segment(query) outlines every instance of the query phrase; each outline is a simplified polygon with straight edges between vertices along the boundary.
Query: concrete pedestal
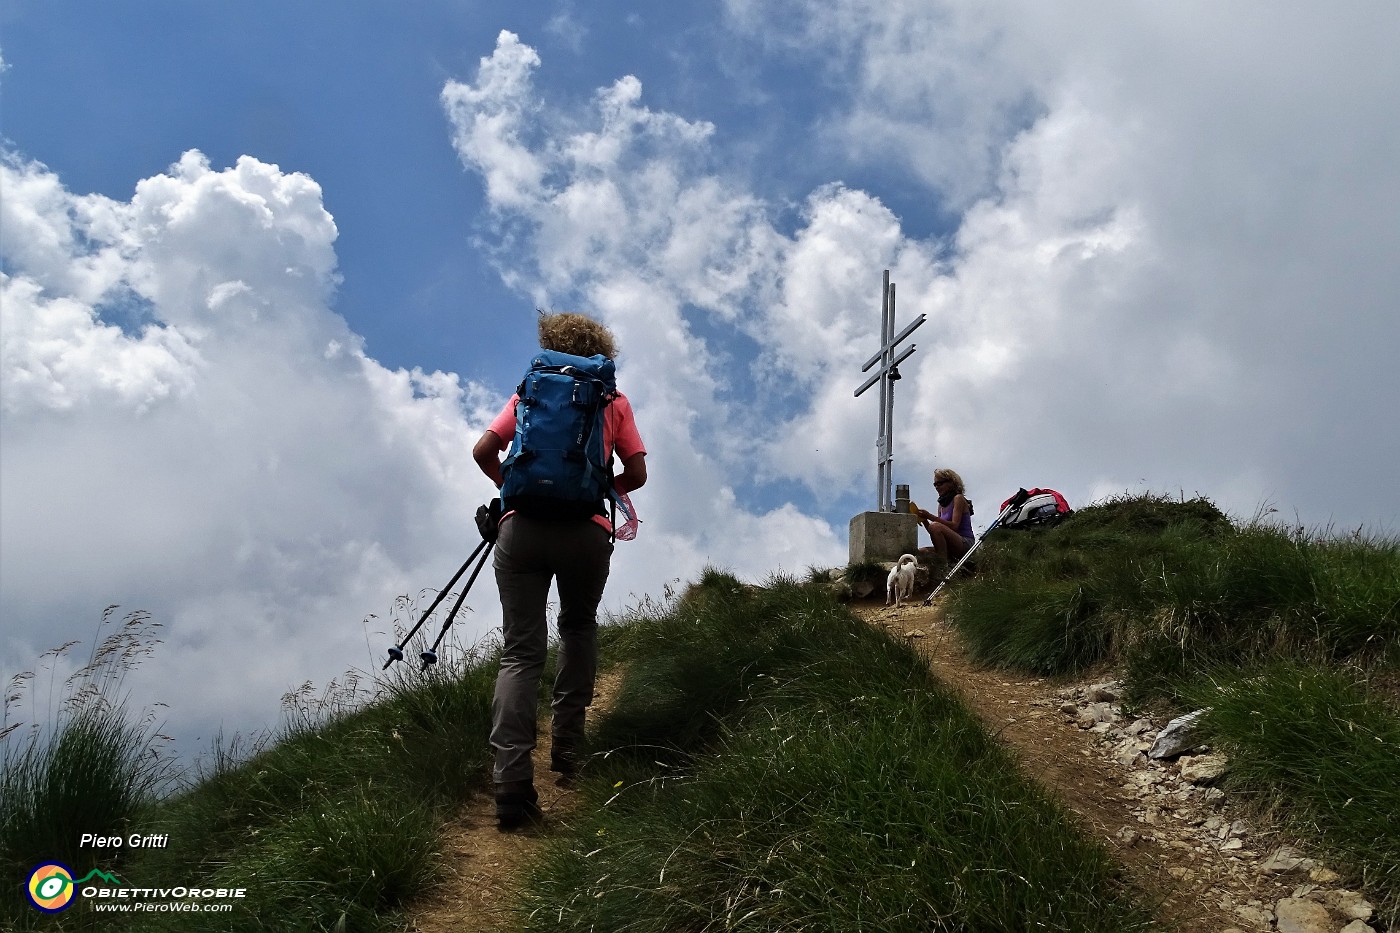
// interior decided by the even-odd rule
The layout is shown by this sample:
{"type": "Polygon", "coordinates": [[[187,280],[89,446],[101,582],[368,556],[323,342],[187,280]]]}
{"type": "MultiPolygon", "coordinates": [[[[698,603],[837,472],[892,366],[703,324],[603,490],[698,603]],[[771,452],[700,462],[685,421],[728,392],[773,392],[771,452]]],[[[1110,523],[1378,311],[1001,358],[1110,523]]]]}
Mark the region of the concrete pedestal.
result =
{"type": "Polygon", "coordinates": [[[849,561],[853,564],[868,561],[895,561],[903,553],[915,553],[918,546],[918,519],[907,511],[903,513],[893,512],[869,512],[859,513],[851,519],[849,529],[849,561]]]}

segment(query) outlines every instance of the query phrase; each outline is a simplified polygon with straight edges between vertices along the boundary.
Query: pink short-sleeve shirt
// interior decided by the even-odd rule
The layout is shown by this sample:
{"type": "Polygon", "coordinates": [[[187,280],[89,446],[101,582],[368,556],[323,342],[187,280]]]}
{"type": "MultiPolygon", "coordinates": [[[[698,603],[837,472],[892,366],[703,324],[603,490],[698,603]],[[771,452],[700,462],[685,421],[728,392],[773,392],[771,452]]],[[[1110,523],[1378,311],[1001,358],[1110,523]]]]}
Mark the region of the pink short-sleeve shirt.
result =
{"type": "MultiPolygon", "coordinates": [[[[606,452],[624,461],[637,454],[647,453],[636,425],[634,414],[629,401],[625,395],[619,393],[604,411],[604,447],[606,452]]],[[[514,393],[503,409],[489,425],[488,430],[495,434],[508,444],[515,435],[516,425],[516,406],[520,397],[514,393]]],[[[611,533],[612,529],[608,516],[595,516],[594,520],[611,533]]]]}

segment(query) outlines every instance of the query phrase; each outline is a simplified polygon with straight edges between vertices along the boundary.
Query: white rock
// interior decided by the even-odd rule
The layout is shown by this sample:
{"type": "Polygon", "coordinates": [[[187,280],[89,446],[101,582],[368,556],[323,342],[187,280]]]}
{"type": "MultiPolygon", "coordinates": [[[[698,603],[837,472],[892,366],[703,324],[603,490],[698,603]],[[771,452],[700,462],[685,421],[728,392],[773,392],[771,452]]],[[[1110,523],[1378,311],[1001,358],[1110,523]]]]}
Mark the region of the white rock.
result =
{"type": "Polygon", "coordinates": [[[1199,746],[1200,742],[1195,735],[1195,725],[1208,710],[1208,708],[1190,713],[1172,720],[1160,733],[1148,756],[1155,759],[1169,758],[1182,754],[1199,746]]]}
{"type": "Polygon", "coordinates": [[[1304,899],[1289,898],[1279,901],[1275,909],[1278,933],[1332,933],[1333,926],[1326,908],[1316,902],[1304,899]]]}
{"type": "Polygon", "coordinates": [[[1117,701],[1121,693],[1121,684],[1113,682],[1091,685],[1088,689],[1088,698],[1091,703],[1117,701]]]}
{"type": "Polygon", "coordinates": [[[1274,920],[1271,912],[1261,907],[1247,906],[1237,906],[1235,911],[1242,919],[1262,927],[1268,926],[1274,920]]]}
{"type": "Polygon", "coordinates": [[[1347,890],[1331,892],[1327,900],[1337,911],[1349,919],[1354,920],[1368,921],[1374,915],[1374,907],[1358,892],[1347,890]]]}
{"type": "Polygon", "coordinates": [[[1282,846],[1266,859],[1260,866],[1261,871],[1273,873],[1286,873],[1307,868],[1309,861],[1301,853],[1289,846],[1282,846]]]}
{"type": "Polygon", "coordinates": [[[1222,776],[1228,768],[1228,759],[1223,755],[1215,754],[1192,757],[1182,757],[1180,775],[1182,780],[1192,784],[1202,784],[1211,782],[1222,776]]]}
{"type": "Polygon", "coordinates": [[[1131,768],[1138,767],[1145,763],[1145,758],[1142,751],[1138,749],[1136,743],[1130,742],[1119,747],[1114,756],[1119,764],[1131,768]]]}
{"type": "Polygon", "coordinates": [[[1082,728],[1088,728],[1097,724],[1113,723],[1118,717],[1117,713],[1109,702],[1094,702],[1079,713],[1079,721],[1082,728]]]}

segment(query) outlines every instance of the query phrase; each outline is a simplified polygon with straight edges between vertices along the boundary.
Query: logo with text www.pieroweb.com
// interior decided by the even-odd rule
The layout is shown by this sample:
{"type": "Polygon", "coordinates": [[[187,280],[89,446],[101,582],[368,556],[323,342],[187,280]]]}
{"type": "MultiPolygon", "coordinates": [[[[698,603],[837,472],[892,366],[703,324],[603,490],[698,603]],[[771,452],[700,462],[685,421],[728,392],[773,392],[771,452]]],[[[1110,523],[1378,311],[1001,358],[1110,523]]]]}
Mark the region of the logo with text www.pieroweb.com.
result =
{"type": "Polygon", "coordinates": [[[147,887],[128,883],[111,872],[95,868],[78,878],[67,864],[56,861],[48,861],[34,867],[24,887],[30,903],[37,911],[54,914],[69,910],[77,900],[86,901],[90,909],[97,912],[191,912],[208,913],[229,912],[247,897],[246,888],[225,888],[192,884],[147,887]]]}
{"type": "MultiPolygon", "coordinates": [[[[109,913],[180,912],[216,913],[232,911],[238,903],[246,903],[247,889],[218,886],[182,878],[178,884],[134,884],[107,870],[94,868],[79,877],[64,861],[48,860],[36,866],[30,873],[24,887],[27,898],[34,909],[45,913],[56,914],[69,909],[78,901],[84,901],[91,911],[109,913]]],[[[169,838],[168,834],[132,834],[127,837],[83,833],[78,848],[105,850],[166,848],[169,838]]]]}
{"type": "Polygon", "coordinates": [[[26,890],[30,902],[38,910],[48,913],[58,913],[71,906],[79,886],[96,881],[106,885],[119,886],[123,884],[116,876],[95,868],[82,878],[75,879],[73,871],[67,866],[58,862],[47,862],[36,867],[29,877],[26,890]]]}

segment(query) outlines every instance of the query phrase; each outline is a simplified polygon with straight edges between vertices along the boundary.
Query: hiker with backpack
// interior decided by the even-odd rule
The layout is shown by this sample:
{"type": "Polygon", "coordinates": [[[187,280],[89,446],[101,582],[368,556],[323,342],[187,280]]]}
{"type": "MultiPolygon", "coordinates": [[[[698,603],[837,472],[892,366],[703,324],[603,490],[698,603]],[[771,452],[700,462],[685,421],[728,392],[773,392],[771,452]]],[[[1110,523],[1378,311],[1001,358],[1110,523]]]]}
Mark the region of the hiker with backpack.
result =
{"type": "Polygon", "coordinates": [[[917,508],[916,515],[932,540],[932,548],[921,548],[920,552],[925,554],[932,552],[947,562],[956,561],[969,551],[975,539],[971,520],[973,512],[971,502],[965,497],[965,488],[959,473],[945,468],[936,470],[934,474],[934,484],[938,497],[939,510],[936,514],[917,508]]]}
{"type": "MultiPolygon", "coordinates": [[[[493,773],[497,821],[501,829],[513,829],[540,816],[531,755],[536,745],[537,692],[548,648],[546,611],[551,581],[557,582],[559,646],[552,700],[551,767],[566,782],[578,770],[587,708],[592,703],[597,661],[597,611],[609,573],[614,537],[614,509],[619,505],[630,514],[628,494],[646,483],[645,449],[628,399],[616,389],[614,371],[615,339],[605,326],[581,314],[542,314],[538,324],[541,353],[534,358],[519,388],[473,448],[474,460],[501,491],[501,512],[493,565],[503,608],[503,646],[492,708],[493,773]],[[613,476],[613,456],[621,463],[621,472],[613,476]]],[[[627,529],[635,529],[635,516],[627,513],[627,529]]]]}

